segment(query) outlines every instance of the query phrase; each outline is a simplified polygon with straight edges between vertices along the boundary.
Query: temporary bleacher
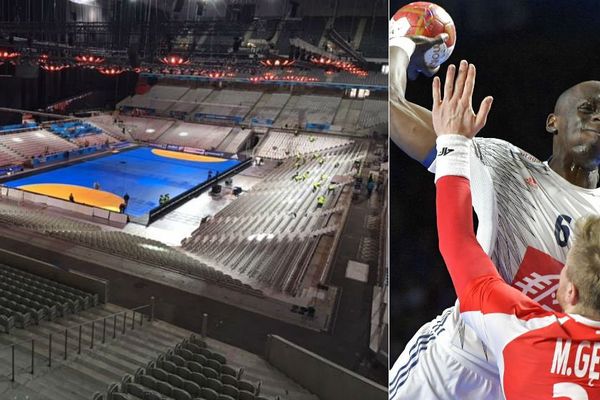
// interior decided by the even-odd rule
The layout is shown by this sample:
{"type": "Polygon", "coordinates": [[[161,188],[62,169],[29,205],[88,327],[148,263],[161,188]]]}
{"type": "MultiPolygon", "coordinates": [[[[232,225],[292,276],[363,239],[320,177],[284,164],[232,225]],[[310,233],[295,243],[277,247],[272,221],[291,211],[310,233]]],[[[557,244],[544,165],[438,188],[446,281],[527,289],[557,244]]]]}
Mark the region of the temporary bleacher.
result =
{"type": "Polygon", "coordinates": [[[0,135],[0,145],[4,146],[23,157],[28,158],[40,156],[77,149],[78,146],[47,131],[43,130],[36,130],[34,131],[29,131],[4,135],[0,135]]]}
{"type": "Polygon", "coordinates": [[[122,132],[122,127],[118,125],[113,116],[109,114],[102,114],[90,117],[86,119],[87,122],[96,126],[102,130],[105,133],[111,136],[119,141],[130,140],[127,135],[122,132]]]}
{"type": "Polygon", "coordinates": [[[246,123],[249,123],[261,125],[273,125],[277,117],[286,104],[290,97],[290,93],[265,93],[259,100],[254,107],[246,117],[246,123]]]}
{"type": "Polygon", "coordinates": [[[232,129],[231,127],[182,122],[179,121],[175,123],[158,138],[156,140],[157,143],[193,147],[205,149],[216,149],[219,145],[225,139],[232,129]]]}
{"type": "Polygon", "coordinates": [[[101,230],[99,226],[59,216],[50,215],[42,211],[20,207],[9,203],[2,202],[0,205],[0,222],[10,225],[22,227],[40,232],[61,231],[96,231],[101,230]]]}
{"type": "Polygon", "coordinates": [[[299,96],[292,96],[276,120],[275,125],[279,127],[293,127],[313,129],[326,130],[332,123],[337,109],[341,101],[340,97],[312,95],[301,95],[299,96]]]}
{"type": "Polygon", "coordinates": [[[262,92],[256,91],[232,90],[215,90],[193,111],[195,120],[225,120],[235,122],[242,122],[244,118],[254,106],[262,95],[262,92]]]}
{"type": "Polygon", "coordinates": [[[169,110],[170,115],[176,117],[184,117],[192,115],[193,111],[197,108],[199,103],[203,102],[206,98],[214,90],[209,88],[198,88],[196,89],[191,89],[175,102],[169,110]]]}
{"type": "Polygon", "coordinates": [[[175,121],[166,119],[152,118],[147,118],[124,116],[119,116],[119,118],[122,122],[121,124],[131,135],[135,140],[152,143],[156,142],[157,138],[167,131],[168,129],[172,127],[175,121]]]}
{"type": "Polygon", "coordinates": [[[301,162],[300,158],[292,157],[265,177],[264,180],[205,223],[181,243],[183,248],[197,255],[202,260],[223,270],[230,270],[245,277],[257,286],[267,286],[276,291],[295,294],[304,276],[308,264],[321,235],[335,232],[339,228],[328,223],[332,214],[343,212],[337,202],[340,192],[339,187],[331,178],[351,174],[355,161],[363,159],[366,153],[360,144],[356,144],[325,152],[313,157],[308,157],[301,162]],[[317,207],[317,198],[322,195],[327,197],[323,207],[317,207]]]}
{"type": "Polygon", "coordinates": [[[70,140],[75,143],[81,147],[98,146],[117,143],[120,142],[112,136],[105,134],[103,131],[102,133],[91,135],[79,137],[70,140]]]}
{"type": "Polygon", "coordinates": [[[116,108],[128,107],[152,110],[159,114],[164,113],[176,103],[189,89],[188,87],[163,85],[154,85],[147,93],[134,95],[125,99],[118,104],[116,108]]]}
{"type": "Polygon", "coordinates": [[[17,153],[6,146],[0,145],[0,166],[6,166],[11,165],[20,164],[26,161],[26,157],[22,155],[17,153]]]}
{"type": "Polygon", "coordinates": [[[271,130],[261,144],[256,153],[257,156],[265,158],[281,160],[300,154],[307,154],[315,152],[322,152],[345,146],[352,143],[351,139],[339,137],[318,135],[302,134],[297,135],[285,132],[275,130],[271,130]]]}
{"type": "Polygon", "coordinates": [[[358,121],[358,128],[368,128],[376,126],[382,124],[386,123],[388,119],[388,102],[383,100],[372,100],[368,99],[364,101],[363,108],[358,121]]]}
{"type": "Polygon", "coordinates": [[[74,243],[151,265],[167,268],[203,279],[234,287],[240,290],[259,293],[249,286],[186,255],[179,251],[160,242],[124,233],[120,231],[103,231],[99,226],[66,218],[61,216],[49,215],[41,211],[16,206],[5,202],[0,202],[0,223],[26,228],[74,243]]]}
{"type": "Polygon", "coordinates": [[[240,151],[242,146],[250,137],[252,133],[252,129],[244,129],[234,128],[224,141],[220,144],[218,149],[224,152],[229,153],[236,153],[240,151]]]}
{"type": "Polygon", "coordinates": [[[53,133],[76,144],[80,147],[96,146],[110,144],[120,142],[117,139],[104,133],[102,129],[88,122],[74,121],[73,122],[59,123],[53,123],[47,128],[53,133]]]}

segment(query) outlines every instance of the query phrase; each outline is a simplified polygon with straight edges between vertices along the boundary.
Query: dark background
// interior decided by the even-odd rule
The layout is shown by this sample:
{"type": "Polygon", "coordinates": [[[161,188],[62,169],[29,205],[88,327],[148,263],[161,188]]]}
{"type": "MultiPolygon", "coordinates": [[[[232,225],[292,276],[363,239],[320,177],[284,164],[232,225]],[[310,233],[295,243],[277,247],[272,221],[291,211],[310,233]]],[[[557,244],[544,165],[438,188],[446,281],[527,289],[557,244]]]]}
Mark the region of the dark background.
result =
{"type": "MultiPolygon", "coordinates": [[[[587,80],[600,80],[600,1],[540,0],[440,0],[436,2],[451,14],[457,29],[457,43],[451,58],[442,66],[443,78],[447,64],[465,59],[477,66],[477,80],[473,104],[477,107],[485,96],[494,95],[494,101],[487,125],[478,136],[503,138],[543,160],[551,156],[552,138],[545,130],[546,117],[553,109],[555,101],[562,92],[574,84],[587,80]]],[[[392,164],[390,183],[391,208],[390,237],[390,305],[391,309],[390,360],[391,365],[420,326],[454,303],[455,295],[437,248],[435,217],[433,176],[418,163],[407,156],[394,145],[390,146],[390,155],[392,164]]],[[[407,99],[431,109],[431,79],[421,77],[407,86],[407,99]]],[[[408,1],[390,0],[391,15],[408,1]]]]}

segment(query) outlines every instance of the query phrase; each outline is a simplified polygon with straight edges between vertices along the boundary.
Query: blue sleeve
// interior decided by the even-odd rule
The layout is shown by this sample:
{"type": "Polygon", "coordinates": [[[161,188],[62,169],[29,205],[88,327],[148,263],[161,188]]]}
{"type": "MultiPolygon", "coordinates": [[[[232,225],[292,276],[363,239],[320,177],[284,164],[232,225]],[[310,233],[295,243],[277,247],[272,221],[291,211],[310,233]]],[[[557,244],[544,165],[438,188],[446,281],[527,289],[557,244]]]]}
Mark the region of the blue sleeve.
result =
{"type": "Polygon", "coordinates": [[[436,147],[434,146],[427,155],[424,160],[421,161],[421,164],[427,168],[429,168],[433,162],[436,158],[437,152],[436,147]]]}

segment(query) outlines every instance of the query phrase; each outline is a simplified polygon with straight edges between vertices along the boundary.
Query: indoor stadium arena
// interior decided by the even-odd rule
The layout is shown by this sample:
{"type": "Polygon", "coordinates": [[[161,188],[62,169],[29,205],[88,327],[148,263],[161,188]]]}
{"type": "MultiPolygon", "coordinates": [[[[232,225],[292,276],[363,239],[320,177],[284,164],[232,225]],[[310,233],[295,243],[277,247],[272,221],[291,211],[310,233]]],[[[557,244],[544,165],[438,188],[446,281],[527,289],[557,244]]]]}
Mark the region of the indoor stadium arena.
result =
{"type": "Polygon", "coordinates": [[[387,400],[388,350],[387,272],[388,166],[388,6],[386,1],[250,0],[0,0],[0,399],[181,400],[387,400]]]}

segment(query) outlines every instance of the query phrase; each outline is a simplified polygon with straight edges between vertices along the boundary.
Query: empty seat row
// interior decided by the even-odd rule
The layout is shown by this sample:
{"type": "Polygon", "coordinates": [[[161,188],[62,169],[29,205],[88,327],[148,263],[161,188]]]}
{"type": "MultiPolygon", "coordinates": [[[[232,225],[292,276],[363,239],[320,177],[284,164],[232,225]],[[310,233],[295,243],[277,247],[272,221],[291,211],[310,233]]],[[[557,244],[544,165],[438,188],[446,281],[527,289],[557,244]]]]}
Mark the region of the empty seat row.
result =
{"type": "MultiPolygon", "coordinates": [[[[260,381],[257,385],[242,379],[243,369],[230,368],[224,356],[208,349],[205,342],[193,334],[192,336],[149,363],[145,368],[138,369],[134,376],[128,375],[124,376],[120,385],[114,384],[110,385],[106,395],[107,400],[115,399],[210,400],[269,400],[260,395],[260,381]]],[[[96,393],[93,400],[104,399],[104,394],[96,393]]]]}

